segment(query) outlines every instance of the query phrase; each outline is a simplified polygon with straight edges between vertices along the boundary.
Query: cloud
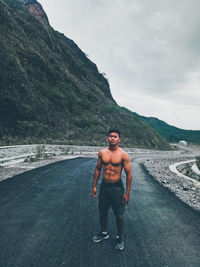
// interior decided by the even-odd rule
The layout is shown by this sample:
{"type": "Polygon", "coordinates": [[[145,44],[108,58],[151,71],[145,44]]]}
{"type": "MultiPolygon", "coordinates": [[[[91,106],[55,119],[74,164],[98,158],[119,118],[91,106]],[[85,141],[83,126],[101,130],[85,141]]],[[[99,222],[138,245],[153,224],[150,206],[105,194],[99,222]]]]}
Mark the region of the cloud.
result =
{"type": "Polygon", "coordinates": [[[118,104],[125,106],[133,111],[149,116],[155,116],[168,122],[183,128],[200,129],[200,123],[196,114],[200,115],[199,107],[200,61],[199,45],[200,41],[200,19],[199,15],[200,1],[196,0],[171,0],[167,1],[145,0],[103,0],[75,0],[71,1],[61,0],[57,3],[53,0],[41,1],[54,28],[62,32],[67,36],[75,41],[84,52],[89,55],[90,59],[96,63],[100,71],[106,73],[110,83],[111,91],[118,104]]]}

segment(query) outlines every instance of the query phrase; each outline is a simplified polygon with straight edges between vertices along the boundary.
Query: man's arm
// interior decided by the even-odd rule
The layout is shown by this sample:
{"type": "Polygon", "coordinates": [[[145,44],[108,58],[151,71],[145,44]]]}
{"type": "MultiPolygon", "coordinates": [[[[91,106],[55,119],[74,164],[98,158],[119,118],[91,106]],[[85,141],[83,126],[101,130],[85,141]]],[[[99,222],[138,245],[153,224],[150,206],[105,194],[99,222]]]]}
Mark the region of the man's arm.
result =
{"type": "Polygon", "coordinates": [[[101,154],[101,150],[98,154],[98,159],[96,167],[94,173],[93,187],[92,191],[92,195],[93,197],[97,197],[97,191],[96,187],[98,180],[100,176],[101,170],[103,164],[102,163],[101,154]]]}
{"type": "Polygon", "coordinates": [[[127,204],[128,204],[130,197],[130,193],[132,182],[132,175],[131,168],[130,159],[128,155],[126,154],[125,153],[124,162],[124,168],[126,175],[126,192],[124,196],[124,203],[127,204]]]}

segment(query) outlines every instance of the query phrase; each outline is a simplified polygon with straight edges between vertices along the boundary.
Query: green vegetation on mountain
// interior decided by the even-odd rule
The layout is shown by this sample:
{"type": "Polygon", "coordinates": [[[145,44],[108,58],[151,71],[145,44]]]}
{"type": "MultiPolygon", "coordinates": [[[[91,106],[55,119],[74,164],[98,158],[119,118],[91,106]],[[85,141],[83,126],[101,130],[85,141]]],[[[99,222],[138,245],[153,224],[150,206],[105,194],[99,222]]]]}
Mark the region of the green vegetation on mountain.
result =
{"type": "Polygon", "coordinates": [[[178,142],[182,140],[184,140],[192,144],[200,144],[200,131],[196,130],[186,130],[175,127],[168,124],[167,123],[156,118],[148,117],[142,117],[144,120],[146,122],[162,136],[168,141],[172,143],[174,142],[178,142]]]}
{"type": "Polygon", "coordinates": [[[64,143],[82,145],[105,145],[105,134],[110,127],[120,129],[123,137],[122,145],[162,149],[169,149],[169,144],[137,116],[133,116],[130,112],[119,107],[112,97],[108,82],[103,75],[99,73],[95,64],[89,60],[74,42],[55,30],[49,25],[47,17],[40,4],[35,0],[0,0],[0,64],[1,68],[0,77],[0,144],[31,143],[35,142],[64,143]]]}
{"type": "Polygon", "coordinates": [[[184,140],[192,144],[200,144],[200,131],[198,130],[186,130],[175,127],[170,125],[163,121],[153,117],[147,117],[136,114],[138,113],[132,112],[133,116],[137,116],[138,118],[142,118],[144,122],[145,122],[148,124],[164,138],[169,142],[172,143],[176,143],[182,140],[184,140]]]}

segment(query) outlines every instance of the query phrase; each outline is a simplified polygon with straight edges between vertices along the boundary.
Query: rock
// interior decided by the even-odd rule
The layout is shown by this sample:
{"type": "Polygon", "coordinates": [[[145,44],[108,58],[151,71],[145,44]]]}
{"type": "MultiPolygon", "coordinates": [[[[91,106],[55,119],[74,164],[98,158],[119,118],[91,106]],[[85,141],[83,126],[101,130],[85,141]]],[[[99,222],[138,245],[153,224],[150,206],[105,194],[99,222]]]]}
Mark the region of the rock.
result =
{"type": "Polygon", "coordinates": [[[14,0],[10,2],[13,7],[16,7],[21,8],[21,9],[26,11],[34,16],[42,22],[44,26],[49,24],[48,18],[42,6],[38,1],[34,0],[14,0]]]}
{"type": "Polygon", "coordinates": [[[186,187],[185,188],[184,186],[183,191],[188,191],[190,189],[186,187]]]}

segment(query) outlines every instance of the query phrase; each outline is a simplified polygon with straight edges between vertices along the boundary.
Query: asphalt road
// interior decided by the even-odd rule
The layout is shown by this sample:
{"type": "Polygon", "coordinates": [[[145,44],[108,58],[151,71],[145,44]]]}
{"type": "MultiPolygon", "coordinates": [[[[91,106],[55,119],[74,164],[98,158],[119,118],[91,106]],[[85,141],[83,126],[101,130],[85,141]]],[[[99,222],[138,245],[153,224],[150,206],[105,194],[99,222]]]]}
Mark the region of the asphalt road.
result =
{"type": "MultiPolygon", "coordinates": [[[[77,158],[56,163],[24,173],[0,182],[0,267],[28,266],[49,267],[58,266],[81,267],[110,266],[119,267],[174,266],[187,267],[200,266],[200,215],[184,204],[153,180],[141,167],[135,160],[132,164],[133,172],[133,187],[131,193],[131,199],[126,209],[125,218],[125,231],[124,235],[125,245],[125,250],[121,252],[115,251],[114,246],[116,233],[114,217],[111,210],[109,214],[108,230],[110,234],[110,238],[99,243],[92,243],[91,238],[99,229],[97,205],[97,199],[91,198],[91,187],[96,159],[82,158],[77,158]]],[[[123,173],[123,180],[125,184],[125,177],[123,173]]]]}

